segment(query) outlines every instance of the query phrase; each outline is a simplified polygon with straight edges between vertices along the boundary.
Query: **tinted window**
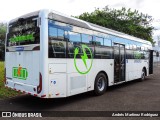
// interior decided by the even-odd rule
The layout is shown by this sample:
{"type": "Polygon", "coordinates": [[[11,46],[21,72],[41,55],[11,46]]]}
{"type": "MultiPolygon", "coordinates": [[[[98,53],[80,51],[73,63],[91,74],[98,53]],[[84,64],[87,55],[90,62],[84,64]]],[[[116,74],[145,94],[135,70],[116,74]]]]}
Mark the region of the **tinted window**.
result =
{"type": "Polygon", "coordinates": [[[126,59],[133,59],[133,50],[126,50],[126,59]]]}
{"type": "Polygon", "coordinates": [[[129,46],[129,49],[133,49],[133,45],[131,43],[129,46]]]}
{"type": "Polygon", "coordinates": [[[49,43],[49,58],[65,58],[66,56],[66,42],[64,41],[54,40],[50,40],[49,43]]]}
{"type": "Polygon", "coordinates": [[[69,32],[69,37],[70,41],[75,43],[80,42],[81,42],[81,35],[78,33],[73,32],[69,32]]]}
{"type": "Polygon", "coordinates": [[[130,49],[130,45],[128,44],[126,44],[125,47],[126,49],[130,49]]]}
{"type": "Polygon", "coordinates": [[[64,39],[64,30],[60,29],[58,29],[58,38],[60,39],[64,39]]]}
{"type": "Polygon", "coordinates": [[[145,50],[145,49],[142,45],[141,50],[145,50]]]}
{"type": "MultiPolygon", "coordinates": [[[[68,49],[68,56],[69,58],[73,58],[74,56],[74,51],[76,48],[80,48],[81,41],[81,34],[73,32],[69,32],[69,36],[68,49]]],[[[82,54],[82,53],[81,49],[79,49],[78,53],[77,58],[80,58],[80,54],[82,54]]]]}
{"type": "Polygon", "coordinates": [[[149,52],[145,51],[144,52],[144,59],[148,59],[149,57],[149,52]]]}
{"type": "Polygon", "coordinates": [[[137,46],[137,50],[141,50],[141,47],[139,46],[137,46]]]}
{"type": "Polygon", "coordinates": [[[91,45],[92,41],[92,36],[91,35],[83,34],[82,35],[82,43],[88,43],[89,44],[90,43],[91,45]]]}
{"type": "Polygon", "coordinates": [[[142,54],[141,51],[134,51],[133,54],[134,59],[141,59],[142,58],[142,54]]]}
{"type": "Polygon", "coordinates": [[[95,45],[103,45],[103,38],[99,37],[95,37],[95,45]]]}
{"type": "Polygon", "coordinates": [[[52,40],[52,38],[57,38],[57,28],[55,28],[51,26],[49,26],[49,36],[52,40]]]}
{"type": "Polygon", "coordinates": [[[137,49],[137,45],[134,44],[133,47],[134,51],[135,50],[137,49]]]}
{"type": "Polygon", "coordinates": [[[66,56],[66,41],[64,37],[64,30],[60,29],[57,29],[56,26],[54,26],[49,23],[48,26],[49,24],[48,31],[49,43],[48,54],[49,58],[65,58],[66,56]]]}
{"type": "Polygon", "coordinates": [[[112,41],[108,39],[104,39],[104,46],[112,46],[112,41]]]}
{"type": "Polygon", "coordinates": [[[113,55],[112,57],[113,53],[113,49],[110,47],[96,46],[95,49],[95,57],[94,55],[95,58],[104,59],[112,59],[113,55]]]}
{"type": "Polygon", "coordinates": [[[37,21],[36,19],[32,17],[32,18],[23,19],[9,24],[9,32],[7,36],[7,46],[15,46],[24,45],[35,44],[39,44],[40,42],[40,31],[38,26],[37,28],[37,21]]]}

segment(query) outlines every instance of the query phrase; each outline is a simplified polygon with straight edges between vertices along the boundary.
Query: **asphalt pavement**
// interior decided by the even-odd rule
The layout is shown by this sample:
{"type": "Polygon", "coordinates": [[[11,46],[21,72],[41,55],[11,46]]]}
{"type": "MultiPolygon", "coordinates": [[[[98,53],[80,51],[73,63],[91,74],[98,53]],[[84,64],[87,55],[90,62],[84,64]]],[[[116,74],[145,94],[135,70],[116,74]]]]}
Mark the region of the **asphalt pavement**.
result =
{"type": "MultiPolygon", "coordinates": [[[[160,111],[160,66],[157,65],[154,69],[154,75],[147,77],[145,81],[141,82],[137,80],[129,82],[123,84],[110,87],[108,89],[104,95],[100,96],[95,96],[90,92],[85,93],[65,98],[51,99],[42,99],[27,95],[16,96],[16,97],[0,100],[0,111],[53,111],[105,111],[160,111]]],[[[75,120],[82,119],[93,119],[92,117],[87,118],[79,117],[75,120]]],[[[128,117],[130,118],[125,118],[121,117],[120,119],[129,119],[131,120],[136,118],[134,118],[128,117]]],[[[107,119],[104,117],[96,117],[95,119],[107,119]]],[[[74,117],[68,118],[70,117],[68,117],[64,119],[75,119],[74,117]]],[[[117,119],[117,117],[111,117],[108,119],[117,119]]],[[[65,118],[61,117],[56,118],[61,120],[65,118]]],[[[144,119],[151,119],[149,118],[142,118],[139,120],[144,119]]],[[[49,119],[47,118],[41,118],[44,119],[49,119]]],[[[160,117],[155,119],[160,119],[160,117]]]]}

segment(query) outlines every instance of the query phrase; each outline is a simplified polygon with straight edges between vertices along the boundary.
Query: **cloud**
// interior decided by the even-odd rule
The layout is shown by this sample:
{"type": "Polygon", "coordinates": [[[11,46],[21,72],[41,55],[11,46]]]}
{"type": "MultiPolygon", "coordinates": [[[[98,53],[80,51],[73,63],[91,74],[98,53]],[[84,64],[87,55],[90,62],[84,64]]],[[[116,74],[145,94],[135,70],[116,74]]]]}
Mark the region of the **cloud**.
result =
{"type": "Polygon", "coordinates": [[[9,20],[15,17],[17,17],[23,14],[40,9],[45,8],[50,8],[57,11],[61,12],[65,14],[72,15],[78,15],[84,12],[92,12],[95,8],[103,8],[108,5],[112,8],[119,8],[123,7],[132,8],[132,10],[136,9],[140,11],[140,12],[147,13],[150,15],[154,16],[156,19],[160,18],[160,15],[156,13],[158,12],[156,11],[160,11],[160,6],[159,8],[160,1],[158,0],[116,0],[99,0],[101,1],[95,0],[27,0],[25,3],[21,0],[4,0],[1,2],[0,13],[0,21],[5,20],[9,20]]]}
{"type": "Polygon", "coordinates": [[[111,6],[118,8],[123,7],[135,9],[139,9],[142,8],[143,4],[144,6],[145,1],[143,0],[122,0],[124,1],[120,1],[115,3],[113,2],[111,6]]]}
{"type": "Polygon", "coordinates": [[[157,30],[160,29],[160,22],[152,22],[152,26],[157,30]]]}
{"type": "MultiPolygon", "coordinates": [[[[145,0],[134,0],[136,6],[138,7],[136,8],[140,8],[145,4],[145,0]]],[[[132,0],[132,1],[133,1],[133,0],[132,0]]]]}
{"type": "Polygon", "coordinates": [[[69,0],[68,3],[72,3],[76,1],[74,0],[69,0]]]}

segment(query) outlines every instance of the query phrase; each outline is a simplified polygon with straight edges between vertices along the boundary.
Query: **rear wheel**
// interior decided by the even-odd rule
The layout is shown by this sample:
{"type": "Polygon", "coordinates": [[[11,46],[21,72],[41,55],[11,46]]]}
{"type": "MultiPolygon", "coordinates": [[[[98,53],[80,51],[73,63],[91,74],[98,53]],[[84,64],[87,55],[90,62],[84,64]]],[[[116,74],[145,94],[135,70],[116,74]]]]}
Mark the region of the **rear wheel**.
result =
{"type": "Polygon", "coordinates": [[[95,95],[100,95],[104,94],[107,88],[107,79],[105,75],[106,74],[100,73],[99,73],[96,78],[95,80],[94,91],[95,95]]]}
{"type": "Polygon", "coordinates": [[[145,79],[145,70],[143,68],[141,75],[140,81],[144,81],[145,79]]]}

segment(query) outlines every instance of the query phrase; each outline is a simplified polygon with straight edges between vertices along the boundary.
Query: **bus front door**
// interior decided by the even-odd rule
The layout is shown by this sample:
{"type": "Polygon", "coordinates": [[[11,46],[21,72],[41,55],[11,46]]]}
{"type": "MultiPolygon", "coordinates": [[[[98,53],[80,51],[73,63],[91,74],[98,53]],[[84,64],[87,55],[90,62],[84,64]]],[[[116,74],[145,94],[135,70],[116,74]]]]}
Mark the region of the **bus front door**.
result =
{"type": "Polygon", "coordinates": [[[125,67],[126,65],[125,62],[126,64],[125,59],[125,45],[120,44],[116,43],[114,43],[114,83],[116,83],[120,82],[125,81],[125,67]]]}

